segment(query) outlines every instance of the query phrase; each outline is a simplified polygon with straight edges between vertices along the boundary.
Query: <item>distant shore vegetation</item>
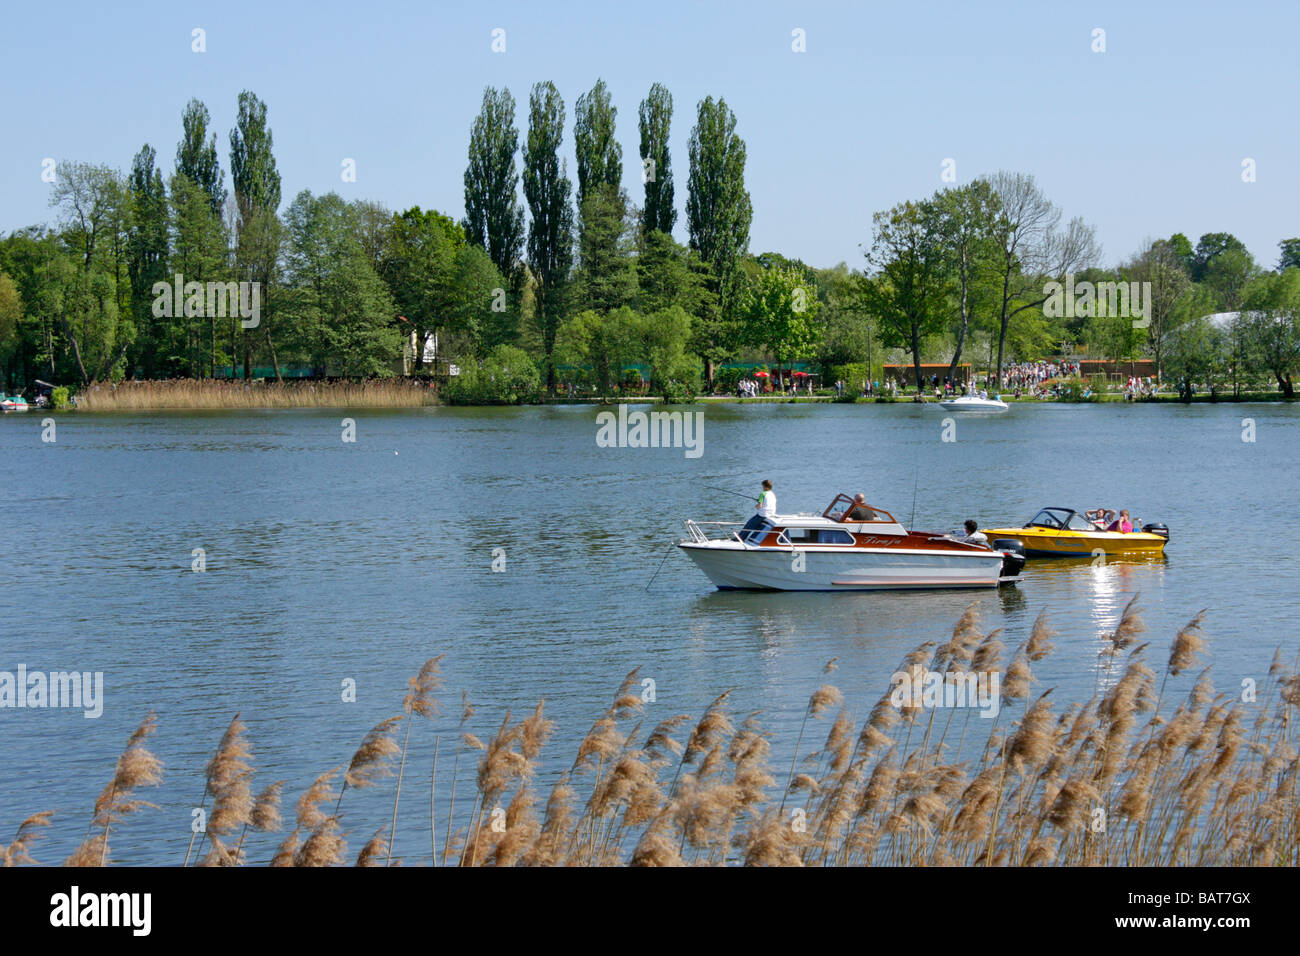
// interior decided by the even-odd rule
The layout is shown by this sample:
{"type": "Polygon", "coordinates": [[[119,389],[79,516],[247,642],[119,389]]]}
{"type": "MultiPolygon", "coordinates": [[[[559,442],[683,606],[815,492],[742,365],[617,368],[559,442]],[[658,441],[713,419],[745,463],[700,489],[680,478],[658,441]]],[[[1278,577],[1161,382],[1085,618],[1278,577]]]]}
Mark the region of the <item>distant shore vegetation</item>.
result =
{"type": "MultiPolygon", "coordinates": [[[[965,365],[991,387],[1007,391],[1005,369],[1018,363],[1079,358],[1149,362],[1164,390],[1186,400],[1265,394],[1290,400],[1300,356],[1300,239],[1283,239],[1275,267],[1262,266],[1238,238],[1225,232],[1152,239],[1115,267],[1102,266],[1093,226],[1055,206],[1030,175],[1002,170],[899,202],[862,223],[863,259],[819,269],[800,260],[796,235],[785,252],[751,252],[752,202],[744,177],[749,157],[739,121],[724,99],[707,96],[695,105],[686,157],[669,154],[674,97],[656,82],[640,103],[633,130],[620,123],[607,86],[599,80],[569,107],[553,83],[539,81],[520,104],[508,89],[487,88],[467,138],[463,210],[389,209],[371,200],[282,191],[267,103],[245,90],[224,150],[202,101],[185,106],[171,163],[145,143],[126,169],[69,159],[51,165],[46,182],[54,222],[14,230],[0,240],[0,390],[32,397],[41,382],[67,389],[91,409],[107,384],[153,381],[415,380],[427,382],[442,400],[470,404],[518,403],[569,397],[640,395],[675,401],[733,391],[737,378],[761,368],[783,389],[798,368],[824,398],[885,381],[887,364],[904,390],[915,387],[923,364],[943,366],[954,382],[965,365]],[[634,196],[624,187],[625,164],[642,182],[634,196]]],[[[306,394],[287,388],[256,392],[262,396],[306,394]]],[[[154,395],[201,394],[189,385],[154,395]]]]}

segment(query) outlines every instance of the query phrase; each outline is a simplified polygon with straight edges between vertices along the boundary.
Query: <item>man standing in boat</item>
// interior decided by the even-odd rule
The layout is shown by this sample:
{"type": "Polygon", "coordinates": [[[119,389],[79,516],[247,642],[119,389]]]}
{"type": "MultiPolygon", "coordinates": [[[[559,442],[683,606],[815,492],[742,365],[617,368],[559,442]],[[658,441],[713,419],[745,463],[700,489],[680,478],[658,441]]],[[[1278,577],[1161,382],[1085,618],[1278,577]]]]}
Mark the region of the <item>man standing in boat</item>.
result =
{"type": "Polygon", "coordinates": [[[772,489],[772,482],[766,479],[762,481],[762,491],[756,502],[756,512],[743,527],[744,531],[749,532],[745,537],[745,541],[754,542],[759,540],[765,532],[774,526],[774,518],[776,514],[776,497],[772,489]]]}

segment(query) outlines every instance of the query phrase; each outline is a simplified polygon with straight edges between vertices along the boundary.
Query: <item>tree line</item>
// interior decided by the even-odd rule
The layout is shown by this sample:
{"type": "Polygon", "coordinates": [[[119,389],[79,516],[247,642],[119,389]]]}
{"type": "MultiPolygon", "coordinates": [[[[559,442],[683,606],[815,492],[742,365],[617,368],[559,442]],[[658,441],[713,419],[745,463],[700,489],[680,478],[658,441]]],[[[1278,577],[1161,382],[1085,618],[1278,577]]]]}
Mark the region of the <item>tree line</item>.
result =
{"type": "Polygon", "coordinates": [[[530,92],[522,131],[511,91],[487,87],[469,133],[462,218],[415,207],[395,213],[372,201],[301,191],[283,206],[266,103],[243,91],[224,157],[205,104],[193,99],[184,109],[172,170],[165,178],[155,149],[144,144],[125,174],[107,165],[59,162],[49,191],[57,222],[16,230],[0,241],[0,372],[11,390],[37,378],[82,385],[126,378],[249,376],[264,366],[277,378],[301,368],[318,375],[370,377],[394,375],[407,342],[414,373],[444,377],[453,364],[462,370],[461,394],[491,401],[491,382],[509,379],[512,397],[569,385],[605,393],[620,387],[628,366],[649,367],[652,388],[671,398],[726,385],[728,362],[815,363],[827,378],[876,378],[882,361],[908,358],[919,381],[922,361],[975,362],[999,382],[1006,364],[1074,351],[1115,360],[1147,356],[1184,387],[1230,381],[1235,389],[1267,374],[1288,397],[1300,352],[1299,239],[1283,240],[1276,270],[1260,267],[1241,242],[1227,232],[1150,241],[1117,268],[1101,269],[1094,229],[1078,217],[1067,221],[1030,175],[1003,171],[876,213],[861,264],[819,269],[778,253],[750,253],[752,203],[745,183],[746,147],[726,100],[709,96],[697,104],[688,142],[684,243],[677,241],[676,178],[670,148],[673,95],[656,82],[641,102],[636,116],[639,196],[627,193],[616,109],[604,81],[597,81],[572,107],[573,175],[564,148],[567,106],[553,82],[536,83],[530,92]],[[1143,323],[1102,308],[1055,309],[1051,282],[1126,283],[1146,291],[1143,323]],[[254,323],[203,293],[211,284],[255,283],[261,308],[254,323]],[[175,283],[178,307],[159,310],[160,289],[175,283]],[[425,365],[426,342],[436,343],[435,363],[425,365]],[[1238,313],[1227,321],[1204,318],[1216,311],[1238,313]]]}

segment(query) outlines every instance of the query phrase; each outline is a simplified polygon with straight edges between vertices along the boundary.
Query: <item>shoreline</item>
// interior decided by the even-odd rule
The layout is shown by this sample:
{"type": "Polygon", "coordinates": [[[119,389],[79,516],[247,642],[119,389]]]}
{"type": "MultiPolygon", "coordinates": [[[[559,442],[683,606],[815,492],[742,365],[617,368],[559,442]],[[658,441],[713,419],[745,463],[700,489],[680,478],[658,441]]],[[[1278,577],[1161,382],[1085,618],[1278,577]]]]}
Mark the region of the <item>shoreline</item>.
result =
{"type": "MultiPolygon", "coordinates": [[[[137,395],[122,403],[113,400],[65,406],[61,408],[29,406],[28,412],[47,414],[111,414],[137,412],[166,412],[261,411],[295,409],[366,409],[542,407],[588,405],[595,407],[614,407],[621,405],[810,405],[900,406],[939,405],[933,398],[918,403],[910,398],[859,398],[849,401],[826,396],[740,398],[733,396],[701,396],[685,402],[667,402],[660,396],[560,397],[513,404],[456,404],[439,401],[436,396],[422,395],[416,400],[395,400],[390,395],[312,396],[313,400],[296,400],[302,396],[277,396],[270,400],[257,401],[271,396],[250,396],[234,401],[147,402],[137,395]]],[[[1009,406],[1061,405],[1072,406],[1094,405],[1294,404],[1298,399],[1288,399],[1277,393],[1247,393],[1237,397],[1196,395],[1188,403],[1171,393],[1129,401],[1120,396],[1106,396],[1080,401],[1002,397],[1009,406]]]]}

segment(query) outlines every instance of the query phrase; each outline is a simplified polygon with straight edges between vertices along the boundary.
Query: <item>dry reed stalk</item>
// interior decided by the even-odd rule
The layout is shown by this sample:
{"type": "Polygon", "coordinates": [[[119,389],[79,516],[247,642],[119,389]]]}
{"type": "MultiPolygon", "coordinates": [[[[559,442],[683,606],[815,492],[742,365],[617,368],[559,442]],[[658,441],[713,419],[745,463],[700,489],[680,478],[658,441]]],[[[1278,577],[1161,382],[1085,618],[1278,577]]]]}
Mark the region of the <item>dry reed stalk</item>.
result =
{"type": "Polygon", "coordinates": [[[93,837],[88,836],[72,855],[64,862],[64,866],[103,866],[107,864],[108,838],[111,825],[125,819],[128,815],[146,807],[157,809],[156,805],[133,798],[134,790],[144,786],[156,786],[161,782],[163,763],[145,747],[147,740],[156,730],[156,717],[151,711],[131,735],[125,748],[118,760],[113,778],[97,798],[89,828],[100,827],[100,832],[93,837]]]}
{"type": "Polygon", "coordinates": [[[77,393],[78,411],[143,411],[166,410],[371,407],[380,408],[417,407],[436,403],[436,397],[429,388],[408,380],[384,379],[356,382],[322,382],[306,381],[274,382],[258,380],[248,384],[238,381],[180,379],[165,381],[130,381],[92,384],[77,393]]]}
{"type": "Polygon", "coordinates": [[[436,714],[438,703],[434,695],[442,684],[440,666],[443,654],[426,661],[416,676],[408,679],[408,691],[403,701],[403,713],[407,720],[401,751],[394,796],[393,812],[389,828],[390,837],[386,843],[386,866],[391,864],[392,849],[395,841],[398,808],[412,723],[411,716],[422,716],[431,718],[436,714]]]}
{"type": "Polygon", "coordinates": [[[49,826],[54,811],[42,811],[28,817],[21,822],[12,842],[5,847],[0,855],[0,867],[10,867],[24,864],[35,865],[36,861],[29,854],[30,847],[44,835],[40,830],[49,826]]]}
{"type": "Polygon", "coordinates": [[[450,798],[447,819],[446,838],[441,859],[444,866],[450,854],[456,794],[456,785],[461,751],[467,747],[483,749],[481,742],[474,736],[465,733],[465,725],[476,712],[466,692],[462,691],[462,702],[460,722],[457,733],[458,746],[455,755],[450,785],[450,798]]]}

